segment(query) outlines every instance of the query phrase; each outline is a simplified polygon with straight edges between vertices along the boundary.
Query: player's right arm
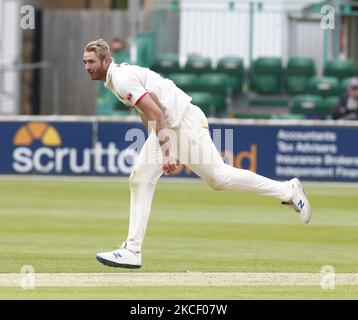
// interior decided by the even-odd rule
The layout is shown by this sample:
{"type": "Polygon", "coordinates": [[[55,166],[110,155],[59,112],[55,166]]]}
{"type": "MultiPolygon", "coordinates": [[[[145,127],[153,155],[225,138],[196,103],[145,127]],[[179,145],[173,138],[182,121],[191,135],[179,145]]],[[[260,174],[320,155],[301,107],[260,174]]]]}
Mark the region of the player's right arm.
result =
{"type": "MultiPolygon", "coordinates": [[[[160,137],[160,133],[167,128],[164,115],[162,111],[149,94],[145,94],[136,104],[136,108],[141,112],[141,118],[149,133],[153,124],[155,131],[158,138],[160,137]]],[[[172,154],[169,138],[165,136],[165,140],[158,139],[162,150],[163,156],[163,171],[165,175],[168,175],[177,169],[176,160],[172,154]]]]}
{"type": "Polygon", "coordinates": [[[161,132],[164,133],[167,126],[163,112],[147,91],[143,86],[136,75],[131,73],[124,76],[118,73],[113,76],[113,83],[116,90],[120,96],[129,98],[131,106],[135,106],[140,113],[144,124],[147,127],[149,134],[154,128],[163,154],[163,171],[165,175],[168,175],[177,169],[176,158],[173,157],[168,138],[161,139],[161,132]]]}

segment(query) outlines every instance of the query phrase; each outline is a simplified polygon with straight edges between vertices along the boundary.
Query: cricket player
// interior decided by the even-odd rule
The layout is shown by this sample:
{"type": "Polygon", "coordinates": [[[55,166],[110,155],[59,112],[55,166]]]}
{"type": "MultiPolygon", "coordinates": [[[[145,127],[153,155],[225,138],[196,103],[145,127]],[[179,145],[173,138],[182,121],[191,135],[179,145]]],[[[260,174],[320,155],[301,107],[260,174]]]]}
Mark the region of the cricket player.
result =
{"type": "Polygon", "coordinates": [[[233,167],[224,162],[212,140],[208,128],[208,122],[202,110],[191,103],[191,97],[181,90],[170,80],[165,78],[149,69],[124,63],[120,64],[114,63],[110,53],[110,49],[106,41],[101,39],[89,43],[85,48],[83,58],[84,65],[92,80],[102,80],[106,88],[110,90],[129,108],[137,110],[149,135],[140,153],[129,179],[130,189],[130,211],[129,232],[126,240],[117,250],[97,254],[97,260],[107,266],[127,268],[138,268],[142,267],[141,250],[151,210],[151,206],[158,179],[163,175],[169,175],[177,169],[177,160],[189,167],[192,171],[204,180],[215,190],[242,190],[276,198],[296,211],[303,223],[308,223],[311,218],[311,209],[300,182],[297,178],[284,182],[274,181],[250,171],[233,167]]]}

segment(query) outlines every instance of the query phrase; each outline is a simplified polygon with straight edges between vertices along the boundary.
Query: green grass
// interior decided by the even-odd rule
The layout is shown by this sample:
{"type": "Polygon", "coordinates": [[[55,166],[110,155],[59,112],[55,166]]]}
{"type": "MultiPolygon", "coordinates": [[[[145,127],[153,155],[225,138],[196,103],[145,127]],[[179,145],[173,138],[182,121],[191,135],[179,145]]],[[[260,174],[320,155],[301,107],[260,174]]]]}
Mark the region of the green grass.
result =
{"type": "Polygon", "coordinates": [[[276,287],[260,286],[258,287],[128,287],[124,288],[116,287],[72,288],[74,287],[62,288],[37,288],[33,290],[24,290],[20,288],[0,288],[0,299],[34,299],[38,300],[49,299],[74,299],[78,300],[87,299],[106,299],[110,300],[117,299],[126,300],[149,299],[171,300],[182,299],[203,299],[207,300],[214,299],[222,300],[251,299],[287,299],[291,300],[304,299],[357,299],[358,295],[358,288],[346,286],[338,287],[333,290],[325,290],[318,287],[276,287]]]}
{"type": "MultiPolygon", "coordinates": [[[[231,272],[320,272],[322,265],[332,265],[337,272],[358,273],[358,257],[357,253],[358,235],[358,185],[333,186],[308,184],[306,188],[313,210],[312,224],[302,225],[295,214],[279,204],[277,200],[247,193],[213,191],[203,183],[161,180],[157,189],[143,251],[143,267],[138,272],[182,272],[186,271],[231,272]]],[[[129,215],[129,186],[124,180],[87,181],[13,179],[0,179],[0,260],[0,273],[18,273],[23,265],[32,265],[36,272],[129,272],[125,270],[104,267],[95,260],[95,254],[100,251],[113,250],[124,240],[127,234],[129,215]]],[[[358,297],[356,288],[343,289],[328,293],[318,288],[259,288],[201,288],[143,289],[130,288],[129,298],[149,296],[158,297],[167,292],[170,297],[238,298],[259,296],[266,297],[285,297],[289,292],[298,297],[329,295],[339,297],[341,293],[349,297],[358,297]]],[[[114,288],[77,289],[39,288],[34,291],[49,298],[66,294],[91,298],[102,292],[105,298],[116,292],[114,288]]],[[[18,296],[22,299],[26,293],[12,288],[0,288],[0,298],[18,296]]],[[[119,290],[117,298],[125,298],[119,290]]]]}

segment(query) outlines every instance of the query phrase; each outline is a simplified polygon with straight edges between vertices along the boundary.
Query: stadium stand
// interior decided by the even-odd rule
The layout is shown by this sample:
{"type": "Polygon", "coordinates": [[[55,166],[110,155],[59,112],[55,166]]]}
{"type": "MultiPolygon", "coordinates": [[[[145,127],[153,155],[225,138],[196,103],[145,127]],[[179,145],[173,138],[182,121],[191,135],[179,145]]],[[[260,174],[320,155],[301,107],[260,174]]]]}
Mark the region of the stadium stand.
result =
{"type": "Polygon", "coordinates": [[[319,112],[316,110],[322,110],[324,107],[324,101],[322,97],[318,95],[309,95],[306,94],[302,95],[298,95],[294,97],[293,98],[290,103],[291,112],[295,114],[299,114],[307,116],[312,117],[314,118],[317,114],[319,112]]]}
{"type": "Polygon", "coordinates": [[[234,57],[233,56],[229,57],[224,57],[218,60],[216,71],[216,72],[220,73],[224,73],[228,75],[230,78],[230,89],[234,93],[240,93],[242,90],[243,84],[245,80],[245,72],[244,68],[243,59],[238,57],[234,57]]]}
{"type": "Polygon", "coordinates": [[[169,74],[174,73],[178,73],[182,71],[180,67],[179,58],[177,54],[164,54],[157,57],[154,63],[151,67],[151,69],[166,76],[169,74]]]}
{"type": "Polygon", "coordinates": [[[293,57],[289,59],[285,72],[286,77],[285,78],[285,89],[288,94],[302,94],[306,92],[309,80],[311,77],[315,76],[316,71],[315,64],[312,58],[299,58],[293,57]]]}
{"type": "MultiPolygon", "coordinates": [[[[210,58],[193,55],[188,57],[185,65],[181,67],[178,54],[165,54],[157,57],[151,68],[174,81],[179,88],[193,96],[193,103],[201,107],[207,116],[230,116],[243,119],[299,119],[308,118],[323,119],[330,118],[330,114],[337,102],[339,94],[346,91],[348,82],[351,76],[356,74],[358,67],[350,60],[330,60],[324,65],[323,76],[316,75],[316,68],[315,61],[309,57],[292,57],[287,61],[287,65],[283,67],[282,59],[277,57],[260,57],[254,60],[249,70],[245,70],[242,57],[229,56],[220,58],[214,68],[210,58]]],[[[129,114],[130,110],[126,108],[111,95],[100,89],[97,114],[129,114]]],[[[120,59],[126,61],[125,56],[120,59]]]]}
{"type": "Polygon", "coordinates": [[[188,93],[192,98],[192,103],[196,105],[202,109],[206,116],[214,116],[216,111],[215,108],[213,95],[211,93],[207,92],[188,92],[188,93]]]}
{"type": "Polygon", "coordinates": [[[191,55],[193,56],[189,56],[184,67],[184,72],[200,74],[205,73],[213,72],[211,59],[207,57],[203,57],[195,55],[191,55]]]}
{"type": "Polygon", "coordinates": [[[199,91],[199,78],[196,74],[192,73],[175,73],[173,74],[169,74],[168,77],[171,80],[181,89],[186,92],[189,91],[199,91]]]}
{"type": "Polygon", "coordinates": [[[268,57],[262,57],[255,60],[251,66],[250,75],[250,88],[257,93],[268,94],[275,94],[280,93],[281,87],[282,66],[282,62],[280,58],[268,57]]]}
{"type": "Polygon", "coordinates": [[[324,68],[324,75],[327,76],[332,76],[341,79],[352,77],[354,74],[354,65],[353,61],[349,60],[345,60],[333,59],[326,62],[324,68]]]}
{"type": "Polygon", "coordinates": [[[315,76],[310,79],[308,83],[308,89],[307,91],[309,94],[318,95],[325,97],[337,95],[340,93],[339,79],[335,77],[331,76],[315,76]]]}

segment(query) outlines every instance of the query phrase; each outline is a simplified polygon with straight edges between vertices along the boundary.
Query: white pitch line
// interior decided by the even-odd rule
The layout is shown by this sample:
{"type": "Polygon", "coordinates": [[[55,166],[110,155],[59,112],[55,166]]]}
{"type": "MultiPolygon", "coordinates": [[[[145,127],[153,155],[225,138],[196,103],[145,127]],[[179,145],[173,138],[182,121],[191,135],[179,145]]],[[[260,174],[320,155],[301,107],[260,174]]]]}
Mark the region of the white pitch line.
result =
{"type": "MultiPolygon", "coordinates": [[[[44,176],[40,175],[21,175],[11,174],[7,175],[3,174],[0,174],[0,181],[38,181],[61,182],[100,182],[98,183],[109,182],[128,183],[128,176],[64,176],[48,175],[44,176]]],[[[356,182],[348,182],[326,181],[304,181],[304,184],[311,187],[329,187],[333,188],[342,187],[354,188],[355,189],[358,187],[356,182]]],[[[162,183],[196,183],[206,185],[204,181],[198,178],[188,177],[162,177],[160,181],[162,183]]]]}
{"type": "MultiPolygon", "coordinates": [[[[25,277],[34,276],[36,287],[108,287],[112,286],[124,287],[147,286],[320,286],[322,275],[318,273],[214,273],[203,273],[199,272],[177,273],[138,273],[135,272],[131,273],[37,273],[32,275],[12,274],[0,274],[0,287],[20,287],[21,282],[25,277]]],[[[335,285],[358,286],[358,274],[335,274],[335,285]]]]}

